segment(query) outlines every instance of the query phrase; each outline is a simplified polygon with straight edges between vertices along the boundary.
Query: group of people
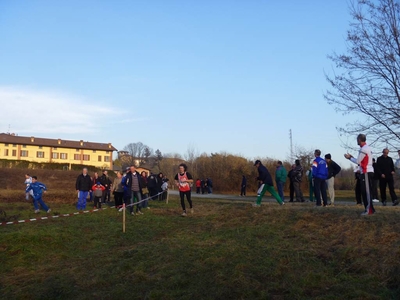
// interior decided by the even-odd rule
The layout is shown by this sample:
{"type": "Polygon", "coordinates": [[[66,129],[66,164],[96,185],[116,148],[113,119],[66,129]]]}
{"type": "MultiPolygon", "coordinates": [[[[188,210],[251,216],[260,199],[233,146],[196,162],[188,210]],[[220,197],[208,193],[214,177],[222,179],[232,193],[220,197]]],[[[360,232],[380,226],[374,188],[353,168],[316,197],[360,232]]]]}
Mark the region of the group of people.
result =
{"type": "Polygon", "coordinates": [[[204,194],[206,193],[211,194],[212,192],[213,184],[211,178],[201,179],[198,178],[196,181],[196,193],[199,194],[204,194]]]}
{"type": "MultiPolygon", "coordinates": [[[[386,207],[386,189],[388,186],[393,206],[400,204],[394,189],[394,180],[395,168],[400,169],[400,149],[398,152],[399,158],[394,164],[392,158],[388,157],[389,151],[386,147],[375,163],[372,154],[371,148],[366,144],[366,136],[360,133],[357,137],[357,143],[360,147],[357,158],[348,153],[344,154],[345,158],[356,164],[355,171],[357,183],[356,186],[356,196],[357,204],[361,204],[362,198],[365,210],[361,215],[371,215],[375,213],[373,202],[379,202],[377,188],[379,183],[382,204],[386,207]]],[[[284,198],[283,189],[287,176],[290,180],[290,202],[293,202],[293,194],[296,194],[296,201],[305,202],[300,185],[303,175],[303,169],[299,160],[296,160],[291,170],[287,173],[281,162],[277,163],[275,175],[276,186],[278,191],[275,190],[270,173],[259,159],[254,164],[257,168],[259,175],[257,179],[260,183],[256,203],[252,205],[259,208],[262,198],[268,190],[280,205],[284,204],[284,198]]],[[[337,163],[333,161],[330,154],[326,154],[324,160],[321,156],[321,152],[318,148],[314,152],[315,160],[314,158],[311,169],[307,174],[310,184],[310,201],[314,193],[317,207],[332,205],[333,207],[335,197],[334,182],[335,176],[341,171],[341,167],[337,163]],[[327,189],[329,194],[330,204],[327,200],[327,189]]],[[[246,179],[243,174],[241,186],[241,196],[245,195],[246,179]]]]}
{"type": "Polygon", "coordinates": [[[81,174],[77,177],[76,184],[76,188],[78,195],[77,210],[82,210],[86,209],[86,200],[90,202],[94,199],[94,208],[101,208],[101,205],[111,201],[111,193],[114,195],[115,207],[121,209],[123,203],[129,204],[130,213],[134,216],[133,206],[136,206],[136,214],[143,214],[141,208],[149,208],[148,203],[148,199],[155,200],[165,200],[166,191],[168,190],[168,184],[169,180],[161,173],[157,175],[153,174],[148,175],[144,170],[139,174],[134,166],[126,168],[125,173],[117,172],[116,176],[113,181],[108,177],[108,173],[105,169],[100,177],[96,171],[93,177],[89,177],[87,168],[83,169],[81,174]],[[139,204],[133,204],[137,202],[139,204]]]}

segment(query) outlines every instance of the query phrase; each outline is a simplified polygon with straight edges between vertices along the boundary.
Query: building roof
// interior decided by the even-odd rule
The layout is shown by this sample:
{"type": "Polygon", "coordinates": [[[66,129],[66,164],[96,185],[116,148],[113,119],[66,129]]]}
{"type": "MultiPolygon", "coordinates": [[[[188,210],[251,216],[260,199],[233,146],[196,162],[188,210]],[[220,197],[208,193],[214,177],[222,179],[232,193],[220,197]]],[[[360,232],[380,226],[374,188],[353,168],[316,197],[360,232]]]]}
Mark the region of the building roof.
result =
{"type": "Polygon", "coordinates": [[[0,143],[16,144],[31,145],[68,148],[79,149],[99,150],[108,151],[117,151],[116,147],[113,147],[111,143],[100,143],[90,142],[81,140],[79,141],[75,141],[58,139],[54,139],[31,137],[17,136],[17,135],[5,133],[0,133],[0,143]]]}

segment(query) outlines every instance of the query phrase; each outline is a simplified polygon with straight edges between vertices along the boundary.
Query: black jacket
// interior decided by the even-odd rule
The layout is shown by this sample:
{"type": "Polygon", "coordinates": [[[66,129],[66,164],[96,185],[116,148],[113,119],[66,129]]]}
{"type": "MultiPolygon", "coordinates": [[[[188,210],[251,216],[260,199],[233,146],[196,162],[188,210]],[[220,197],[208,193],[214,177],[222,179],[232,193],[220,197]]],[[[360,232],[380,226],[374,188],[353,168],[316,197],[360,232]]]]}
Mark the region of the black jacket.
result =
{"type": "Polygon", "coordinates": [[[393,159],[390,157],[389,156],[385,157],[383,155],[379,157],[378,156],[377,162],[376,160],[378,174],[380,179],[382,174],[386,175],[384,176],[386,177],[390,177],[394,176],[390,173],[395,171],[394,166],[393,159]]]}
{"type": "Polygon", "coordinates": [[[302,181],[303,173],[303,169],[301,165],[297,165],[293,171],[293,182],[300,182],[302,181]]]}
{"type": "Polygon", "coordinates": [[[332,160],[331,159],[330,163],[327,163],[328,167],[328,175],[327,179],[331,179],[329,178],[334,177],[341,171],[341,168],[337,163],[332,160]]]}
{"type": "Polygon", "coordinates": [[[257,180],[259,180],[263,182],[265,184],[269,184],[267,185],[273,186],[273,183],[272,178],[269,172],[265,166],[261,164],[260,164],[258,168],[258,171],[259,175],[257,178],[257,180]]]}
{"type": "Polygon", "coordinates": [[[76,184],[76,190],[83,191],[90,191],[92,186],[92,182],[91,178],[88,174],[85,176],[82,174],[81,174],[77,177],[76,184]]]}
{"type": "Polygon", "coordinates": [[[111,179],[107,176],[103,174],[103,175],[99,177],[99,180],[102,185],[107,189],[105,190],[110,189],[112,183],[111,179]]]}
{"type": "Polygon", "coordinates": [[[157,179],[155,174],[150,174],[150,175],[147,179],[147,185],[148,189],[156,189],[157,187],[157,179]]]}
{"type": "Polygon", "coordinates": [[[246,187],[247,183],[247,180],[245,176],[243,174],[242,179],[241,187],[242,185],[242,187],[246,187]]]}

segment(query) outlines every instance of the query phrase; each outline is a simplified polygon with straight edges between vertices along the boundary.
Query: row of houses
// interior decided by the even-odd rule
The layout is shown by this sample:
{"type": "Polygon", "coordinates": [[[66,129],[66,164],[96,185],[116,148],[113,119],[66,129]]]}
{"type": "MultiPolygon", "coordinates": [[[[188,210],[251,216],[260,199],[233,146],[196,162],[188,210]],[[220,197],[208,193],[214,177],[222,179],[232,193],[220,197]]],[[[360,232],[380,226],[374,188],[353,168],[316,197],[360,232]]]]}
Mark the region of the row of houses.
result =
{"type": "Polygon", "coordinates": [[[53,139],[33,137],[26,137],[8,133],[0,133],[0,159],[15,160],[24,160],[32,162],[45,163],[61,163],[66,165],[77,164],[88,165],[103,169],[108,169],[113,170],[113,153],[118,150],[109,143],[99,143],[83,141],[75,141],[59,139],[53,139]]]}

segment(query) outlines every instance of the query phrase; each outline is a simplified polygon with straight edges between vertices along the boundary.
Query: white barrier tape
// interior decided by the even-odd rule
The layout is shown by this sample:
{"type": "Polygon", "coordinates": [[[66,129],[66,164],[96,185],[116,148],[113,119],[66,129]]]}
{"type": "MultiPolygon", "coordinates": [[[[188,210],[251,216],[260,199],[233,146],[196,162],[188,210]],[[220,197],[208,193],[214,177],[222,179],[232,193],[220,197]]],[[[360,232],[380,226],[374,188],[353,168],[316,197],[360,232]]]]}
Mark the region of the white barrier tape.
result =
{"type": "MultiPolygon", "coordinates": [[[[106,210],[108,208],[115,208],[115,206],[110,206],[112,207],[108,207],[97,209],[98,208],[91,210],[85,211],[72,213],[68,214],[63,214],[45,217],[34,218],[30,219],[23,220],[19,220],[8,222],[2,222],[1,221],[0,226],[4,225],[8,225],[24,223],[32,222],[40,220],[45,220],[63,217],[67,217],[82,214],[100,211],[102,210],[106,210]]],[[[127,207],[137,205],[143,202],[158,196],[168,191],[163,191],[159,193],[150,197],[141,200],[141,201],[126,205],[124,206],[127,207]]]]}
{"type": "Polygon", "coordinates": [[[130,204],[125,205],[125,207],[128,207],[140,204],[141,203],[148,200],[160,195],[166,192],[167,191],[163,191],[159,193],[150,197],[143,199],[141,201],[130,204]]]}
{"type": "MultiPolygon", "coordinates": [[[[95,212],[103,210],[105,210],[108,208],[104,208],[102,209],[95,209],[86,211],[78,212],[67,214],[63,214],[51,216],[42,217],[29,219],[23,220],[19,220],[8,222],[1,222],[0,225],[8,225],[24,223],[32,222],[42,220],[46,220],[58,218],[63,217],[67,217],[81,214],[95,212]]],[[[111,206],[113,207],[109,207],[109,208],[113,208],[116,206],[111,206]]]]}

